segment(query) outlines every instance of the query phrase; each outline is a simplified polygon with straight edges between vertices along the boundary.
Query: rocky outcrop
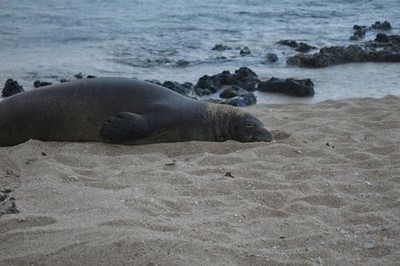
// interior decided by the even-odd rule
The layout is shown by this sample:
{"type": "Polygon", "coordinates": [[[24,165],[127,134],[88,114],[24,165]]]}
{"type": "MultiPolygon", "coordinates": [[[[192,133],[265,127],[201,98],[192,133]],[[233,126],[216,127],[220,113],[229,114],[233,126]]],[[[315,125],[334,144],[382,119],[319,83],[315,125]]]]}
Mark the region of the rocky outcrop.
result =
{"type": "Polygon", "coordinates": [[[270,63],[274,63],[278,61],[278,56],[274,53],[267,53],[265,57],[266,61],[270,63]]]}
{"type": "Polygon", "coordinates": [[[350,40],[355,41],[359,40],[365,37],[366,32],[372,30],[387,31],[391,29],[393,29],[392,28],[391,24],[387,21],[382,22],[378,21],[377,21],[369,27],[364,25],[354,25],[353,28],[356,31],[352,34],[354,35],[350,37],[350,40]]]}
{"type": "Polygon", "coordinates": [[[308,67],[312,68],[323,67],[346,63],[378,62],[400,62],[400,53],[399,44],[400,36],[394,35],[389,36],[381,33],[377,35],[376,40],[368,42],[362,45],[350,45],[346,47],[336,46],[323,48],[317,53],[311,54],[313,55],[299,54],[288,58],[287,63],[290,65],[297,65],[303,67],[308,67]]]}
{"type": "Polygon", "coordinates": [[[247,106],[256,104],[257,100],[254,94],[251,92],[245,90],[240,87],[234,86],[231,87],[226,89],[221,92],[219,96],[223,99],[220,103],[227,104],[235,106],[247,106]]]}
{"type": "Polygon", "coordinates": [[[306,53],[311,51],[312,50],[317,49],[316,47],[309,45],[306,43],[302,42],[298,43],[297,41],[293,40],[280,40],[282,41],[278,41],[278,45],[279,44],[288,46],[292,48],[295,48],[295,50],[302,53],[306,53]]]}
{"type": "Polygon", "coordinates": [[[216,44],[212,49],[212,51],[223,52],[221,51],[232,50],[238,50],[240,55],[243,56],[250,55],[251,53],[250,48],[246,46],[241,46],[233,48],[229,46],[222,44],[216,44]]]}
{"type": "Polygon", "coordinates": [[[256,90],[257,83],[260,81],[257,75],[254,71],[247,67],[242,67],[236,70],[235,69],[234,77],[237,81],[239,86],[248,91],[252,91],[256,90]]]}
{"type": "Polygon", "coordinates": [[[211,49],[214,51],[219,51],[232,50],[232,48],[226,45],[222,44],[217,44],[211,49]]]}
{"type": "Polygon", "coordinates": [[[24,91],[23,87],[18,84],[18,82],[12,79],[7,79],[3,88],[1,97],[8,97],[18,93],[24,92],[24,91]]]}
{"type": "Polygon", "coordinates": [[[240,55],[243,56],[250,55],[251,53],[250,49],[246,46],[245,46],[241,48],[240,49],[240,55]]]}
{"type": "Polygon", "coordinates": [[[224,71],[220,73],[211,76],[205,75],[200,78],[195,86],[195,93],[200,96],[208,95],[212,93],[215,93],[221,89],[225,86],[230,85],[235,85],[240,87],[245,90],[250,91],[254,91],[259,80],[256,74],[250,69],[246,67],[242,67],[233,74],[228,71],[224,71]]]}
{"type": "Polygon", "coordinates": [[[281,79],[273,77],[269,80],[265,81],[258,84],[258,90],[264,92],[280,93],[285,94],[290,96],[305,97],[314,96],[314,86],[313,82],[309,79],[291,79],[293,78],[285,79],[281,79]]]}
{"type": "Polygon", "coordinates": [[[392,29],[392,28],[391,24],[387,21],[382,22],[378,21],[371,25],[372,30],[373,29],[384,30],[388,30],[392,29]]]}
{"type": "Polygon", "coordinates": [[[51,85],[53,84],[51,82],[36,80],[34,83],[34,87],[37,88],[51,85]]]}
{"type": "MultiPolygon", "coordinates": [[[[312,54],[298,54],[287,59],[287,64],[313,68],[325,67],[339,64],[350,63],[377,62],[400,62],[400,35],[388,35],[382,31],[389,31],[392,27],[390,23],[386,21],[382,22],[378,21],[368,27],[366,26],[354,25],[353,28],[355,31],[353,35],[349,38],[354,41],[364,38],[367,31],[379,31],[376,35],[376,39],[366,42],[353,44],[346,46],[334,46],[321,48],[319,52],[312,54]]],[[[284,40],[279,43],[294,47],[299,46],[295,41],[284,40]]]]}
{"type": "Polygon", "coordinates": [[[212,76],[205,75],[200,78],[195,86],[195,93],[200,96],[208,95],[214,93],[215,93],[225,85],[236,85],[236,81],[233,76],[229,71],[224,71],[220,73],[212,76]]]}

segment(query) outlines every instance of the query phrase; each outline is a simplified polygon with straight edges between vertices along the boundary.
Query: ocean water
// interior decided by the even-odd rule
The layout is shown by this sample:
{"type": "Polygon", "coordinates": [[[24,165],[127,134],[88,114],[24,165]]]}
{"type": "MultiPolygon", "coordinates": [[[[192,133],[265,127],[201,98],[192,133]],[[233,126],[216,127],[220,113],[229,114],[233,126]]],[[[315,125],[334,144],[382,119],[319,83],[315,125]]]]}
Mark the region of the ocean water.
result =
{"type": "MultiPolygon", "coordinates": [[[[174,0],[82,0],[78,1],[64,0],[0,0],[0,83],[9,78],[15,79],[28,90],[36,79],[55,82],[62,78],[69,78],[80,72],[86,75],[131,77],[194,83],[205,74],[211,75],[226,70],[232,71],[243,66],[250,67],[264,80],[273,76],[278,77],[311,78],[315,85],[316,94],[314,98],[301,99],[265,93],[257,93],[258,101],[270,103],[302,102],[311,103],[332,99],[368,96],[378,97],[388,94],[400,94],[400,64],[349,64],[320,69],[306,69],[285,65],[286,57],[296,53],[291,48],[278,45],[277,40],[288,39],[302,41],[314,46],[349,45],[353,24],[370,25],[377,21],[389,21],[393,28],[388,34],[400,34],[400,0],[323,0],[319,1],[295,0],[268,1],[264,0],[208,0],[196,1],[174,0]],[[275,63],[268,63],[265,57],[267,53],[276,53],[280,60],[275,63]],[[234,49],[221,52],[211,50],[217,44],[226,45],[234,49]],[[238,51],[247,45],[252,54],[242,57],[238,51]]],[[[367,32],[365,40],[374,39],[376,32],[367,32]]]]}

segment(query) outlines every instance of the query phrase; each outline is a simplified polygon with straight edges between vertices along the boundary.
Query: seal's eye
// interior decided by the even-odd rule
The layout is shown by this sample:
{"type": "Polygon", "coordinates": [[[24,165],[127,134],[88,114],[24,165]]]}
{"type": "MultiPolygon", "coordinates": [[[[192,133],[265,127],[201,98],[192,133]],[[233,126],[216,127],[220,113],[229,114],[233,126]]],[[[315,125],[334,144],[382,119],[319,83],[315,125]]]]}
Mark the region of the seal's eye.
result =
{"type": "Polygon", "coordinates": [[[246,128],[254,128],[255,126],[255,124],[251,122],[247,122],[246,124],[246,128]]]}

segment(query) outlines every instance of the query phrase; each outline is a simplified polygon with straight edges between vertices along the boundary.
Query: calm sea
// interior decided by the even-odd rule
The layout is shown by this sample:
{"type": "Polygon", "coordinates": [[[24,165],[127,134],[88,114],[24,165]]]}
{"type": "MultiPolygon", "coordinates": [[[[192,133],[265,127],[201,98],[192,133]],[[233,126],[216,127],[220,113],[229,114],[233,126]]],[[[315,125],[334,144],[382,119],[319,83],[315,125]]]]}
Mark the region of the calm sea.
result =
{"type": "MultiPolygon", "coordinates": [[[[389,21],[393,28],[389,34],[400,34],[400,0],[322,0],[318,1],[296,0],[269,1],[265,0],[206,0],[198,1],[176,0],[79,0],[0,0],[0,87],[7,78],[17,79],[26,89],[31,88],[35,79],[55,81],[61,78],[68,78],[81,71],[84,75],[136,77],[142,79],[151,79],[195,82],[204,74],[212,75],[225,70],[233,71],[242,66],[251,67],[263,80],[273,76],[280,77],[310,78],[314,81],[316,93],[313,99],[299,99],[259,93],[259,102],[317,102],[322,100],[366,96],[378,97],[389,93],[400,94],[400,64],[350,64],[320,69],[303,69],[285,65],[286,57],[294,53],[292,49],[275,43],[281,39],[293,39],[319,47],[333,45],[348,45],[354,24],[370,25],[377,21],[389,21]],[[265,58],[267,53],[276,53],[280,60],[276,63],[268,63],[265,58]],[[221,52],[211,50],[218,43],[234,48],[221,52]],[[238,51],[247,45],[252,54],[242,57],[238,51]]],[[[374,39],[375,32],[369,32],[364,40],[374,39]]]]}

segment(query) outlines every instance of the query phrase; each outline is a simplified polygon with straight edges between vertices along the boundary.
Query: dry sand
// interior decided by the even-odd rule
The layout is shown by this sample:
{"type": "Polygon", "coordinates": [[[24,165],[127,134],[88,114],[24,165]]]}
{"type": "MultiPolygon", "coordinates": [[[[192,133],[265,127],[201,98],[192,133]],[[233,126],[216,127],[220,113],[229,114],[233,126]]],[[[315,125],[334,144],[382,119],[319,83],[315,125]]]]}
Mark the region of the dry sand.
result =
{"type": "Polygon", "coordinates": [[[0,205],[3,212],[12,209],[12,201],[20,213],[0,216],[0,265],[344,265],[399,265],[400,259],[400,96],[387,96],[381,99],[368,98],[326,102],[313,105],[259,105],[248,110],[261,118],[277,139],[271,143],[239,143],[231,141],[223,143],[194,142],[137,146],[124,146],[93,143],[58,143],[31,141],[14,147],[0,148],[0,189],[7,198],[0,205]]]}

